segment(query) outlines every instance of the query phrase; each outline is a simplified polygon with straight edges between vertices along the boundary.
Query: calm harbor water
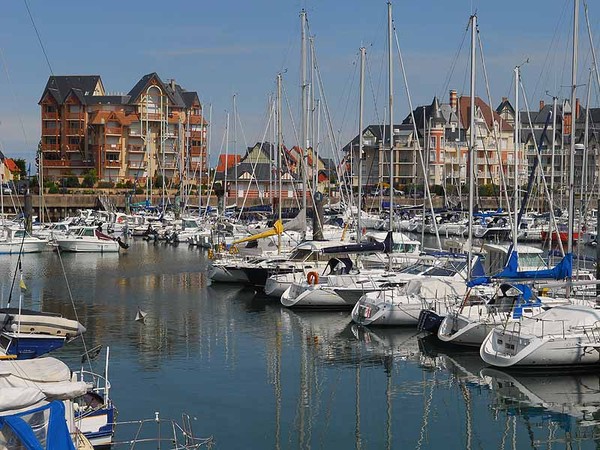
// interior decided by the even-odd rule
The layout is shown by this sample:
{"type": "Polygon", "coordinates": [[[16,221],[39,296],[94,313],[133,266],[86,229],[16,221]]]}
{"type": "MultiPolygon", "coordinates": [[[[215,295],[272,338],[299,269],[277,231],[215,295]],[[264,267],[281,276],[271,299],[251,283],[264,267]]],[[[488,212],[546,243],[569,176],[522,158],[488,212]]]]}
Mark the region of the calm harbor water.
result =
{"type": "MultiPolygon", "coordinates": [[[[119,410],[119,421],[152,417],[157,410],[164,417],[179,418],[184,411],[194,418],[194,433],[200,436],[214,435],[217,448],[278,449],[503,448],[598,448],[600,444],[600,374],[545,376],[509,375],[485,368],[477,353],[438,348],[411,329],[360,330],[352,325],[348,313],[316,313],[285,310],[275,301],[235,286],[209,286],[204,271],[206,264],[204,253],[196,249],[135,241],[123,255],[45,254],[23,256],[23,271],[27,288],[24,305],[74,317],[64,273],[69,284],[80,320],[87,328],[85,344],[110,346],[112,396],[119,410]],[[149,314],[144,325],[133,320],[139,307],[149,314]]],[[[54,353],[76,370],[85,347],[79,340],[54,353]]],[[[1,293],[3,305],[7,301],[17,256],[1,257],[0,268],[5,280],[1,293]]],[[[101,371],[104,363],[100,358],[95,367],[101,371]]]]}

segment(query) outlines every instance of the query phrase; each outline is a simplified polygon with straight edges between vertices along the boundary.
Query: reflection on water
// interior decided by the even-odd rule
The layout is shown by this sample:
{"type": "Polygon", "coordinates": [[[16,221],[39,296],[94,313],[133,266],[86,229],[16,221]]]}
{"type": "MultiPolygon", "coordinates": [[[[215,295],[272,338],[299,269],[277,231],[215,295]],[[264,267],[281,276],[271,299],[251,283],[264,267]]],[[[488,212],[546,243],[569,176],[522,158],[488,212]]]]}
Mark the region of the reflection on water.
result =
{"type": "MultiPolygon", "coordinates": [[[[206,261],[199,250],[135,242],[124,255],[24,255],[23,270],[28,288],[24,295],[24,304],[74,317],[62,266],[65,270],[80,320],[87,327],[86,344],[111,346],[112,394],[123,420],[152,416],[156,410],[175,419],[183,411],[195,418],[194,431],[201,435],[213,434],[220,448],[325,448],[329,449],[456,448],[596,448],[598,406],[600,402],[600,376],[591,374],[569,377],[527,377],[511,375],[485,368],[477,353],[447,349],[417,335],[413,329],[363,329],[352,324],[348,313],[301,312],[280,308],[280,304],[239,286],[208,285],[204,272],[206,261]],[[133,320],[139,307],[149,314],[143,324],[133,320]]],[[[0,292],[4,304],[8,298],[16,257],[0,257],[0,268],[5,280],[0,292]]],[[[75,369],[83,352],[83,343],[78,340],[57,353],[75,369]]]]}

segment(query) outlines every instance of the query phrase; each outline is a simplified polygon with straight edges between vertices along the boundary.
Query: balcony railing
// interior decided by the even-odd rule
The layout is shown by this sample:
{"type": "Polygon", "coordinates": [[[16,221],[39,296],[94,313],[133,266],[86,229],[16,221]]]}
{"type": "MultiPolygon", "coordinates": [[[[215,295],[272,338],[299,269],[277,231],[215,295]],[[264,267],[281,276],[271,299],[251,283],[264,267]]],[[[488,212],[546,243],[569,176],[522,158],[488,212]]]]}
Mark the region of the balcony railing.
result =
{"type": "Polygon", "coordinates": [[[60,128],[53,127],[55,128],[47,127],[42,127],[42,135],[57,136],[60,134],[60,128]]]}
{"type": "Polygon", "coordinates": [[[84,120],[85,115],[86,114],[82,111],[78,112],[66,112],[65,114],[65,118],[68,120],[84,120]]]}
{"type": "Polygon", "coordinates": [[[42,112],[42,120],[50,120],[48,119],[57,120],[59,117],[59,115],[57,111],[53,111],[55,112],[42,112]]]}
{"type": "Polygon", "coordinates": [[[122,135],[122,127],[107,127],[109,126],[105,127],[105,134],[110,135],[122,135]]]}
{"type": "Polygon", "coordinates": [[[84,135],[84,132],[82,128],[75,128],[67,127],[65,130],[65,134],[69,136],[80,136],[84,135]]]}
{"type": "Polygon", "coordinates": [[[89,161],[80,161],[74,160],[76,161],[66,160],[46,160],[46,158],[43,162],[43,167],[85,167],[85,168],[94,166],[93,162],[89,161]]]}
{"type": "Polygon", "coordinates": [[[60,149],[60,144],[57,143],[55,144],[42,143],[42,151],[59,151],[60,149]]]}
{"type": "Polygon", "coordinates": [[[105,166],[108,167],[121,167],[121,163],[120,161],[116,161],[109,160],[105,161],[105,166]]]}
{"type": "Polygon", "coordinates": [[[127,164],[130,169],[146,169],[146,164],[145,162],[141,162],[135,161],[136,162],[130,161],[127,164]]]}
{"type": "Polygon", "coordinates": [[[128,145],[127,147],[127,151],[133,153],[145,153],[145,149],[141,146],[132,145],[128,145]]]}
{"type": "Polygon", "coordinates": [[[68,152],[79,152],[83,151],[83,146],[82,144],[78,145],[74,144],[70,144],[65,146],[65,150],[68,152]]]}

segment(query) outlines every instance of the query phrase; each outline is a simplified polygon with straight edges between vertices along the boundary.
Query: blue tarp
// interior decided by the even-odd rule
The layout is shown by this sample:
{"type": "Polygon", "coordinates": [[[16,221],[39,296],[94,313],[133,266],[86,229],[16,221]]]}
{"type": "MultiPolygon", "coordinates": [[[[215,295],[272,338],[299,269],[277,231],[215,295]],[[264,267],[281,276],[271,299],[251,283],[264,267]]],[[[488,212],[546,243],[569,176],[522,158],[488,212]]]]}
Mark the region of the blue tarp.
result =
{"type": "Polygon", "coordinates": [[[29,450],[58,449],[65,450],[75,450],[75,448],[67,427],[64,404],[59,401],[54,401],[41,407],[10,415],[0,417],[0,431],[3,432],[5,427],[10,428],[14,434],[20,441],[14,444],[22,444],[17,447],[29,450]],[[45,446],[40,441],[40,425],[39,420],[35,422],[36,430],[34,431],[31,424],[27,422],[31,415],[50,409],[49,420],[45,437],[45,446]]]}
{"type": "Polygon", "coordinates": [[[549,279],[559,280],[572,277],[573,255],[570,253],[566,254],[560,262],[554,267],[550,269],[546,269],[530,271],[518,271],[518,255],[516,251],[513,251],[510,256],[505,268],[500,272],[492,277],[486,276],[478,277],[471,280],[467,283],[467,287],[473,287],[478,285],[490,283],[492,278],[497,279],[549,279]]]}

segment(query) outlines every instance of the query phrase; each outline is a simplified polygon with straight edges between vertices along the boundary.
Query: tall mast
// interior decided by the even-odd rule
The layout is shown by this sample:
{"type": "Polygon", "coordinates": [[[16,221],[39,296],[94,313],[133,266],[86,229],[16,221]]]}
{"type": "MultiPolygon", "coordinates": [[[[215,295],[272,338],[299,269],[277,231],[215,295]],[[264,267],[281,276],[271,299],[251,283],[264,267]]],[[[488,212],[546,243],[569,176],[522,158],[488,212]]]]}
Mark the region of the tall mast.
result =
{"type": "Polygon", "coordinates": [[[550,208],[554,209],[554,182],[555,174],[554,176],[555,164],[555,158],[556,136],[557,108],[557,102],[558,98],[555,96],[553,96],[553,108],[552,113],[553,117],[552,134],[552,141],[551,164],[551,177],[550,184],[551,182],[550,191],[550,208]]]}
{"type": "Polygon", "coordinates": [[[303,9],[300,14],[301,22],[301,110],[301,139],[300,150],[302,175],[303,193],[303,199],[302,204],[305,211],[307,207],[307,173],[306,169],[308,146],[308,140],[307,93],[307,87],[306,48],[307,47],[306,30],[306,11],[303,9]]]}
{"type": "Polygon", "coordinates": [[[469,247],[468,250],[468,256],[467,279],[471,277],[473,234],[474,193],[474,177],[475,173],[474,169],[475,165],[474,162],[476,140],[475,117],[475,88],[476,70],[475,66],[476,52],[476,38],[477,16],[473,15],[471,18],[471,62],[470,85],[470,138],[468,162],[469,180],[469,215],[468,238],[469,247]]]}
{"type": "Polygon", "coordinates": [[[226,120],[225,143],[225,155],[224,178],[224,204],[223,217],[225,217],[225,211],[227,206],[228,200],[228,158],[229,154],[228,150],[229,142],[229,111],[226,114],[226,120]]]}
{"type": "Polygon", "coordinates": [[[572,254],[573,246],[574,214],[574,181],[575,159],[576,116],[576,87],[577,78],[578,24],[579,0],[574,0],[573,25],[573,38],[572,61],[572,74],[571,97],[571,137],[570,148],[569,179],[568,185],[569,193],[569,200],[568,209],[569,213],[568,240],[567,252],[572,254]]]}
{"type": "Polygon", "coordinates": [[[580,221],[578,229],[580,231],[584,221],[587,208],[588,164],[588,150],[589,140],[588,136],[589,132],[590,101],[591,93],[592,75],[593,69],[590,68],[588,80],[586,100],[584,138],[584,144],[582,165],[581,188],[581,192],[580,221]]]}
{"type": "Polygon", "coordinates": [[[235,156],[237,153],[237,118],[238,116],[236,106],[236,94],[233,94],[233,150],[235,165],[234,175],[235,177],[235,204],[237,208],[238,196],[238,171],[237,162],[235,156]]]}
{"type": "MultiPolygon", "coordinates": [[[[282,131],[281,110],[282,77],[280,73],[277,76],[277,168],[278,190],[278,220],[281,220],[282,216],[282,150],[282,131]]],[[[278,233],[278,254],[281,254],[281,235],[278,233]]]]}
{"type": "MultiPolygon", "coordinates": [[[[390,199],[389,222],[389,228],[390,232],[393,232],[394,226],[394,195],[393,191],[394,171],[394,148],[393,97],[393,71],[392,48],[393,29],[392,12],[392,5],[391,1],[388,1],[388,84],[389,100],[388,104],[389,122],[389,129],[390,153],[389,157],[390,161],[390,199]]],[[[390,271],[391,269],[391,257],[390,259],[390,271]]]]}
{"type": "Polygon", "coordinates": [[[360,82],[359,105],[359,122],[358,126],[359,130],[358,166],[358,199],[357,203],[358,207],[357,212],[357,243],[359,243],[361,239],[361,232],[362,228],[361,223],[362,195],[362,182],[363,160],[363,113],[364,91],[365,59],[366,51],[365,47],[360,47],[360,82]]]}
{"type": "Polygon", "coordinates": [[[514,200],[512,242],[513,252],[517,251],[516,247],[517,243],[518,226],[519,194],[519,158],[520,136],[519,98],[520,67],[519,65],[514,68],[515,84],[515,114],[514,137],[514,200]]]}

